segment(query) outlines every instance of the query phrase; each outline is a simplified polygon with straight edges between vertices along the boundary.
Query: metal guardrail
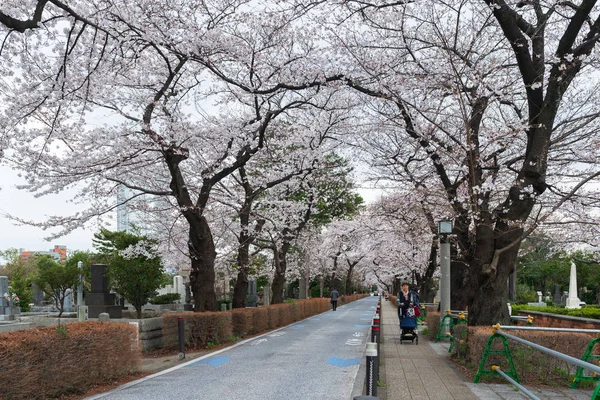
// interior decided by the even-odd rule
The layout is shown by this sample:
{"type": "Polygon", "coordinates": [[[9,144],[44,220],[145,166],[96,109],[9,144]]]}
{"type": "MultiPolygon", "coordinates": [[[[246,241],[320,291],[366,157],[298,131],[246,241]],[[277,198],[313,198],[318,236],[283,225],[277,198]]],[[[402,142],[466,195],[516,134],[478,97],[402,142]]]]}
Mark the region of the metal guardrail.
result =
{"type": "MultiPolygon", "coordinates": [[[[504,326],[497,324],[492,327],[493,334],[489,339],[476,376],[474,382],[477,383],[482,375],[492,373],[497,374],[501,376],[529,397],[533,399],[539,399],[521,385],[518,380],[508,345],[507,338],[571,364],[578,366],[578,374],[585,369],[591,371],[595,374],[600,374],[600,366],[585,361],[585,354],[583,360],[567,355],[502,331],[503,330],[520,330],[543,331],[568,332],[589,333],[600,333],[600,330],[590,329],[564,328],[504,326]],[[510,368],[509,374],[505,373],[498,366],[494,365],[491,367],[491,371],[485,371],[484,365],[488,355],[493,354],[504,353],[507,357],[510,368]],[[504,351],[493,351],[489,349],[494,339],[500,337],[504,344],[504,351]]],[[[600,398],[600,384],[598,384],[595,389],[591,398],[596,399],[600,398]]],[[[592,347],[598,339],[594,339],[591,343],[592,347]]],[[[574,381],[576,383],[577,377],[574,381]]]]}
{"type": "Polygon", "coordinates": [[[499,366],[492,366],[492,370],[500,375],[510,382],[513,385],[530,398],[536,400],[540,400],[540,398],[539,398],[532,393],[526,388],[504,372],[503,372],[499,366]]]}
{"type": "Polygon", "coordinates": [[[587,333],[600,334],[600,329],[589,329],[567,328],[540,327],[524,326],[506,326],[502,325],[498,328],[506,330],[518,330],[541,331],[545,331],[564,332],[583,333],[587,333]]]}
{"type": "Polygon", "coordinates": [[[503,332],[500,330],[496,329],[495,333],[528,346],[536,349],[542,352],[553,356],[569,363],[579,366],[583,368],[600,374],[600,366],[595,365],[581,360],[576,358],[545,347],[510,334],[503,332]]]}

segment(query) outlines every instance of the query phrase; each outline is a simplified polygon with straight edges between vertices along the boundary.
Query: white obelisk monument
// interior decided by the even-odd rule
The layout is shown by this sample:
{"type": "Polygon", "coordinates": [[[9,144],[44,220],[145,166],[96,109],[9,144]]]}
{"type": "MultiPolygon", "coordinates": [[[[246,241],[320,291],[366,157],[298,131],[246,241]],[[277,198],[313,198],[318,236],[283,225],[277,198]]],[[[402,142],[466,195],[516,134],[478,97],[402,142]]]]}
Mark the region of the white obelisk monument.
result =
{"type": "Polygon", "coordinates": [[[576,265],[572,260],[571,265],[570,275],[569,290],[569,294],[567,299],[565,308],[570,309],[577,309],[581,308],[580,304],[580,300],[578,297],[577,287],[576,265]]]}

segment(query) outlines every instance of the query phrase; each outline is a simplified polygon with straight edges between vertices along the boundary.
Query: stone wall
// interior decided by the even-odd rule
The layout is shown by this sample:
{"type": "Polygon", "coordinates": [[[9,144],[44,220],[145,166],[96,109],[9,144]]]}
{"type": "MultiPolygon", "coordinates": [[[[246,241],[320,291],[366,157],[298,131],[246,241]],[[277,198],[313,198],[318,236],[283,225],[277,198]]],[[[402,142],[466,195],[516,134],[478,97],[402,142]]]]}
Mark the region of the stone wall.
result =
{"type": "Polygon", "coordinates": [[[541,312],[524,310],[518,312],[518,316],[525,316],[530,315],[535,318],[533,322],[535,326],[542,327],[571,328],[584,329],[600,329],[600,320],[563,315],[551,314],[541,312]]]}
{"type": "Polygon", "coordinates": [[[139,332],[139,338],[141,343],[142,351],[146,351],[154,349],[163,347],[162,321],[163,321],[162,317],[156,317],[154,318],[150,318],[138,320],[139,332]]]}

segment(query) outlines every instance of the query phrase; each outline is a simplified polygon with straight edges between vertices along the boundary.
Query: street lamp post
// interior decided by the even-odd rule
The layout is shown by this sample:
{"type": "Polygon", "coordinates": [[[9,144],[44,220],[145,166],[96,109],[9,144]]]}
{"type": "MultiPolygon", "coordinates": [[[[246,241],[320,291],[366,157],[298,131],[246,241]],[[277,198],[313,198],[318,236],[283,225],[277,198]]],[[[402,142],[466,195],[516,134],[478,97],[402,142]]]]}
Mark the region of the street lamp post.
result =
{"type": "Polygon", "coordinates": [[[443,316],[445,312],[445,310],[451,310],[451,301],[450,303],[451,296],[450,273],[450,245],[448,237],[452,232],[453,227],[452,225],[452,221],[449,220],[439,221],[438,230],[440,241],[440,259],[441,271],[440,294],[440,311],[443,316]]]}

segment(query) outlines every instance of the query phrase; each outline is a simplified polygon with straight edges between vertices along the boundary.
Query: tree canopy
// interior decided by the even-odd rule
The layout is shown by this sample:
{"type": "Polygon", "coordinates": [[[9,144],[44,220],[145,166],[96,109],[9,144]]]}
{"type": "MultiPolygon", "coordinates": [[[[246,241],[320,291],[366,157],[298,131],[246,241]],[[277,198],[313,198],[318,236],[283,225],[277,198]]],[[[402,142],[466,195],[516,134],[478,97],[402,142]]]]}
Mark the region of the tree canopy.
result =
{"type": "Polygon", "coordinates": [[[156,242],[143,236],[120,231],[113,232],[102,228],[95,236],[94,243],[100,253],[109,257],[108,277],[115,292],[121,295],[135,307],[138,319],[142,317],[142,307],[147,304],[149,299],[155,296],[156,290],[160,288],[164,281],[164,273],[160,259],[156,254],[156,242]]]}
{"type": "Polygon", "coordinates": [[[595,1],[558,2],[487,0],[409,2],[354,1],[319,2],[301,0],[148,2],[139,0],[83,1],[68,5],[58,0],[5,0],[0,7],[0,73],[3,89],[0,93],[0,161],[20,170],[26,180],[21,188],[41,196],[76,187],[76,201],[86,205],[83,211],[38,222],[14,215],[15,220],[50,229],[58,236],[107,216],[119,205],[137,211],[156,233],[163,256],[187,262],[197,311],[216,310],[215,269],[225,269],[231,253],[253,241],[273,244],[274,282],[282,280],[291,247],[322,234],[326,227],[362,210],[363,243],[340,249],[331,228],[331,247],[318,252],[339,256],[319,259],[329,275],[343,257],[351,273],[384,284],[406,273],[430,289],[437,265],[436,224],[442,217],[454,220],[453,275],[461,289],[453,291],[452,308],[469,307],[471,325],[485,325],[508,320],[506,279],[514,270],[521,243],[534,232],[548,234],[564,247],[577,244],[598,245],[600,166],[598,50],[600,11],[595,1]],[[359,210],[360,199],[346,179],[328,180],[353,168],[360,176],[388,192],[374,209],[359,210]],[[255,215],[240,224],[240,209],[251,198],[255,215]],[[116,192],[124,187],[129,195],[117,199],[116,192]],[[324,229],[305,230],[310,221],[324,229]],[[353,258],[363,252],[374,256],[353,258]]]}

